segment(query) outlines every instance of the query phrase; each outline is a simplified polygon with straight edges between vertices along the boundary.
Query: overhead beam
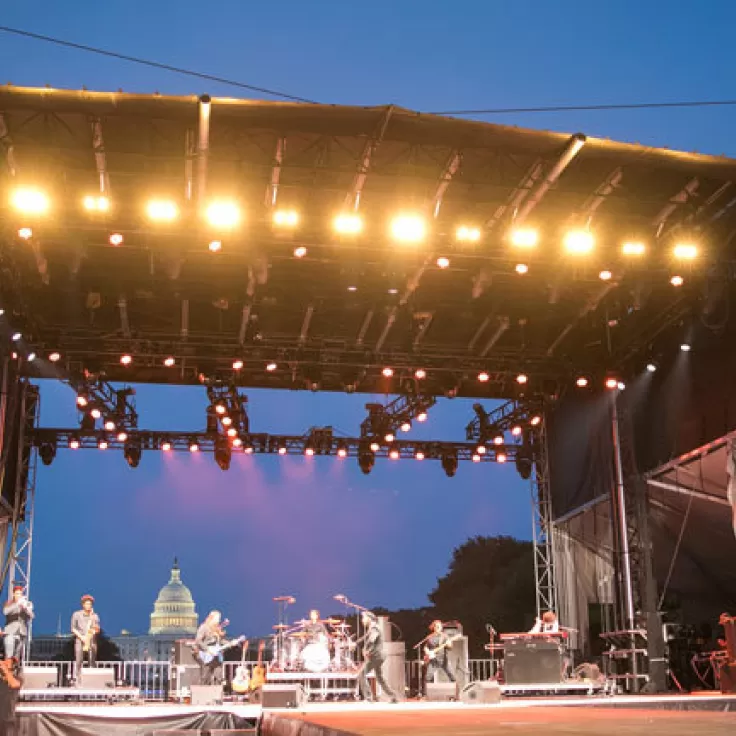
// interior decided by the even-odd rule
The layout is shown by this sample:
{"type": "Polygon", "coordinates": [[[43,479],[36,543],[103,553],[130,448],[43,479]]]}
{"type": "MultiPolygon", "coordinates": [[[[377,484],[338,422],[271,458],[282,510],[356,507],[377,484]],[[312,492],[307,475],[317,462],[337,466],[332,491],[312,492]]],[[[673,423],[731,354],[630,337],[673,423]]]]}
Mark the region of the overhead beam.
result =
{"type": "Polygon", "coordinates": [[[207,184],[209,150],[210,134],[211,98],[207,95],[203,95],[199,98],[198,107],[198,132],[197,155],[198,166],[197,177],[197,195],[200,205],[204,202],[206,194],[207,184]]]}
{"type": "Polygon", "coordinates": [[[506,203],[498,207],[494,213],[484,224],[484,230],[489,231],[501,221],[507,210],[511,209],[512,215],[516,212],[542,175],[544,170],[543,161],[537,160],[527,171],[519,184],[515,187],[506,203]]]}
{"type": "Polygon", "coordinates": [[[653,487],[668,491],[676,494],[688,496],[720,505],[731,507],[731,503],[727,498],[723,498],[679,484],[673,484],[653,479],[647,479],[647,483],[653,487]]]}
{"type": "Polygon", "coordinates": [[[498,324],[496,329],[487,342],[480,354],[482,357],[486,356],[502,336],[508,329],[510,325],[510,321],[509,317],[504,315],[498,318],[498,324]]]}
{"type": "Polygon", "coordinates": [[[3,113],[0,113],[0,144],[5,152],[5,157],[9,172],[14,177],[17,173],[17,169],[14,152],[14,146],[3,113]]]}
{"type": "Polygon", "coordinates": [[[118,300],[118,307],[122,334],[128,340],[131,336],[129,318],[127,308],[127,300],[125,296],[121,295],[118,300]]]}
{"type": "Polygon", "coordinates": [[[184,175],[185,181],[184,196],[186,201],[190,202],[194,195],[194,162],[197,156],[196,139],[195,131],[192,129],[187,129],[185,136],[185,170],[184,175]]]}
{"type": "Polygon", "coordinates": [[[92,142],[99,183],[100,194],[109,196],[110,190],[109,174],[108,172],[101,119],[95,119],[92,124],[92,142]]]}
{"type": "Polygon", "coordinates": [[[252,308],[252,303],[247,303],[243,308],[241,318],[241,320],[238,337],[238,341],[240,345],[244,345],[247,333],[247,330],[250,320],[252,308]]]}
{"type": "Polygon", "coordinates": [[[606,200],[620,185],[623,178],[623,171],[621,167],[616,167],[606,178],[596,190],[594,194],[590,196],[583,205],[580,214],[588,218],[592,217],[598,209],[606,200]]]}
{"type": "Polygon", "coordinates": [[[582,134],[575,134],[570,139],[565,149],[558,160],[536,187],[517,212],[514,221],[518,225],[522,224],[528,216],[541,201],[548,191],[557,181],[583,147],[587,138],[582,134]]]}
{"type": "Polygon", "coordinates": [[[459,169],[462,161],[462,157],[459,151],[454,151],[450,156],[443,170],[431,201],[430,207],[434,218],[438,217],[443,198],[453,178],[459,169]]]}
{"type": "Polygon", "coordinates": [[[299,343],[303,344],[306,342],[311,321],[315,310],[314,306],[310,304],[307,307],[303,320],[300,333],[299,339],[299,343]]]}
{"type": "Polygon", "coordinates": [[[277,200],[280,182],[280,177],[286,146],[286,137],[278,137],[271,170],[271,177],[266,190],[265,199],[265,206],[270,207],[275,206],[277,200]]]}
{"type": "Polygon", "coordinates": [[[414,339],[413,343],[413,347],[416,348],[420,345],[421,341],[423,340],[433,321],[434,317],[434,313],[430,312],[423,315],[423,320],[419,329],[414,339]]]}
{"type": "Polygon", "coordinates": [[[699,187],[699,180],[693,177],[677,194],[676,193],[654,218],[653,224],[657,232],[657,238],[661,235],[665,225],[672,214],[682,205],[686,204],[697,191],[699,187]]]}
{"type": "Polygon", "coordinates": [[[383,139],[388,125],[394,110],[394,105],[388,105],[383,113],[377,129],[374,135],[366,142],[361,155],[357,171],[354,177],[352,186],[345,199],[345,208],[350,209],[357,210],[359,206],[362,193],[367,177],[370,168],[373,155],[383,139]]]}
{"type": "Polygon", "coordinates": [[[468,351],[471,352],[475,347],[481,336],[490,323],[491,319],[491,315],[487,315],[483,320],[468,344],[468,351]]]}
{"type": "Polygon", "coordinates": [[[356,345],[361,347],[364,343],[365,336],[370,325],[374,315],[374,312],[371,308],[366,314],[364,318],[358,333],[356,340],[356,345]]]}

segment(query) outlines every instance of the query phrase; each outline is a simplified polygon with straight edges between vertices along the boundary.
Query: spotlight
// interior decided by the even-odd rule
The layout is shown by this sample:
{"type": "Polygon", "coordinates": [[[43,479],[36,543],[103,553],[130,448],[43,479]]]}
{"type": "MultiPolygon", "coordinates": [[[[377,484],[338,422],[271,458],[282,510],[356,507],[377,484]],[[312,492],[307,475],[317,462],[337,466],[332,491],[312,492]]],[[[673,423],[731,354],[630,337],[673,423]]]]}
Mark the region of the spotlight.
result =
{"type": "Polygon", "coordinates": [[[43,215],[48,211],[50,204],[48,197],[40,190],[29,188],[21,188],[15,190],[11,197],[11,203],[13,207],[21,213],[33,215],[43,215]]]}
{"type": "Polygon", "coordinates": [[[116,427],[116,425],[114,421],[109,419],[104,422],[104,427],[106,431],[114,431],[116,427]]]}
{"type": "Polygon", "coordinates": [[[389,451],[389,458],[394,460],[399,459],[400,455],[399,449],[393,448],[389,451]]]}
{"type": "Polygon", "coordinates": [[[389,290],[388,288],[388,294],[393,295],[399,294],[398,293],[398,289],[394,288],[390,288],[389,290]]]}
{"type": "Polygon", "coordinates": [[[445,474],[449,477],[453,477],[457,471],[458,463],[458,459],[457,454],[453,451],[442,455],[441,460],[441,464],[445,474]]]}
{"type": "Polygon", "coordinates": [[[576,379],[576,385],[581,388],[584,388],[588,386],[588,379],[585,377],[581,376],[576,379]]]}
{"type": "Polygon", "coordinates": [[[422,380],[426,378],[427,374],[425,370],[423,369],[417,369],[414,374],[415,378],[418,380],[422,380]]]}
{"type": "Polygon", "coordinates": [[[478,454],[473,454],[472,457],[472,461],[475,463],[479,463],[481,460],[481,456],[478,454]]]}
{"type": "Polygon", "coordinates": [[[370,444],[370,448],[371,452],[375,453],[379,451],[380,449],[380,445],[376,442],[374,442],[370,444]]]}
{"type": "Polygon", "coordinates": [[[245,366],[242,360],[234,360],[232,364],[232,369],[236,371],[243,370],[241,369],[245,366]]]}
{"type": "Polygon", "coordinates": [[[220,403],[215,406],[215,410],[218,415],[223,415],[226,413],[227,409],[225,405],[220,403]]]}
{"type": "Polygon", "coordinates": [[[141,448],[139,444],[130,442],[132,443],[126,443],[124,447],[124,456],[128,464],[132,468],[137,468],[139,465],[141,457],[141,448]]]}
{"type": "Polygon", "coordinates": [[[521,426],[519,425],[514,425],[511,429],[511,435],[517,437],[521,435],[523,431],[521,426]]]}
{"type": "Polygon", "coordinates": [[[57,448],[55,443],[49,442],[45,442],[40,445],[39,450],[39,455],[44,465],[49,466],[53,461],[56,455],[57,448]]]}
{"type": "Polygon", "coordinates": [[[190,453],[195,453],[199,452],[200,448],[200,447],[196,440],[192,440],[189,445],[189,449],[190,453]]]}
{"type": "Polygon", "coordinates": [[[507,460],[507,455],[503,452],[498,452],[496,455],[496,461],[499,463],[505,463],[507,460]]]}
{"type": "Polygon", "coordinates": [[[449,258],[442,256],[438,258],[437,257],[436,264],[440,269],[445,269],[449,267],[450,263],[450,262],[449,258]]]}
{"type": "Polygon", "coordinates": [[[620,380],[617,384],[617,386],[618,390],[623,391],[625,388],[625,383],[621,381],[620,380]]]}
{"type": "Polygon", "coordinates": [[[19,342],[22,338],[22,333],[18,332],[14,332],[11,336],[11,340],[14,342],[19,342]]]}
{"type": "Polygon", "coordinates": [[[296,258],[303,258],[307,253],[307,248],[304,246],[299,246],[294,249],[293,253],[296,258]]]}
{"type": "Polygon", "coordinates": [[[684,281],[683,277],[679,276],[680,275],[675,275],[670,279],[670,283],[675,287],[679,287],[683,285],[684,281]]]}
{"type": "Polygon", "coordinates": [[[315,453],[314,448],[310,447],[306,447],[308,448],[305,448],[305,455],[309,457],[313,457],[315,453]]]}
{"type": "Polygon", "coordinates": [[[118,246],[122,245],[124,241],[124,236],[120,233],[116,232],[109,235],[109,241],[110,245],[114,246],[118,246]]]}
{"type": "Polygon", "coordinates": [[[229,470],[231,461],[231,449],[227,443],[218,441],[215,447],[214,454],[217,465],[223,471],[229,470]]]}
{"type": "Polygon", "coordinates": [[[218,240],[214,240],[209,242],[208,246],[208,250],[213,253],[221,252],[222,246],[222,241],[218,240]]]}
{"type": "Polygon", "coordinates": [[[229,416],[223,416],[221,420],[223,426],[228,427],[232,424],[232,418],[229,416]]]}
{"type": "Polygon", "coordinates": [[[674,246],[673,253],[674,257],[679,260],[694,260],[698,255],[698,247],[692,243],[679,243],[674,246]]]}
{"type": "Polygon", "coordinates": [[[520,373],[522,374],[517,375],[516,380],[517,383],[521,385],[525,385],[528,381],[528,377],[526,374],[520,373]]]}
{"type": "Polygon", "coordinates": [[[645,254],[646,248],[645,244],[641,242],[632,242],[623,242],[622,249],[622,254],[628,256],[641,256],[645,254]]]}
{"type": "Polygon", "coordinates": [[[266,365],[266,371],[270,372],[274,372],[277,368],[277,364],[275,362],[271,362],[266,365]]]}
{"type": "Polygon", "coordinates": [[[651,362],[646,365],[646,368],[647,372],[652,373],[656,372],[657,368],[656,364],[655,364],[651,362]]]}
{"type": "Polygon", "coordinates": [[[493,442],[495,445],[503,445],[504,443],[504,438],[503,434],[499,434],[495,436],[494,435],[493,442]]]}
{"type": "Polygon", "coordinates": [[[520,263],[515,266],[515,270],[517,274],[522,275],[524,275],[528,273],[529,269],[528,265],[523,263],[520,263]]]}
{"type": "Polygon", "coordinates": [[[178,214],[178,208],[175,202],[168,200],[152,200],[147,203],[146,210],[147,215],[152,221],[163,222],[170,222],[177,218],[178,214]]]}
{"type": "Polygon", "coordinates": [[[542,418],[540,415],[535,415],[531,417],[530,422],[531,426],[537,426],[541,424],[542,418]]]}
{"type": "Polygon", "coordinates": [[[71,438],[68,443],[70,449],[77,449],[80,447],[80,443],[78,439],[76,438],[71,438]]]}
{"type": "Polygon", "coordinates": [[[350,292],[355,292],[357,291],[357,287],[353,285],[351,285],[347,287],[347,290],[350,292]]]}
{"type": "Polygon", "coordinates": [[[410,422],[409,423],[408,421],[401,424],[400,429],[402,432],[406,433],[410,431],[412,426],[410,422]]]}
{"type": "Polygon", "coordinates": [[[538,231],[531,228],[516,228],[511,231],[510,237],[510,241],[513,246],[520,248],[534,248],[538,242],[538,231]]]}
{"type": "Polygon", "coordinates": [[[605,387],[610,390],[617,388],[618,382],[619,381],[615,378],[607,378],[605,382],[605,387]]]}
{"type": "Polygon", "coordinates": [[[612,272],[609,270],[601,270],[599,273],[599,279],[603,281],[606,281],[611,280],[612,276],[612,272]]]}
{"type": "Polygon", "coordinates": [[[390,443],[394,442],[395,438],[395,434],[388,432],[384,437],[385,442],[390,444],[390,443]]]}
{"type": "Polygon", "coordinates": [[[278,454],[283,456],[284,455],[287,453],[287,448],[283,445],[278,448],[278,454]]]}
{"type": "Polygon", "coordinates": [[[276,210],[273,215],[273,224],[278,227],[288,228],[292,228],[296,227],[299,221],[299,214],[294,210],[276,210]]]}
{"type": "Polygon", "coordinates": [[[417,421],[420,422],[424,422],[427,420],[428,416],[427,412],[423,411],[419,413],[418,413],[416,417],[417,421]]]}
{"type": "Polygon", "coordinates": [[[110,200],[105,196],[86,196],[83,200],[83,205],[84,209],[90,212],[107,212],[110,207],[110,200]]]}
{"type": "Polygon", "coordinates": [[[172,449],[172,445],[170,441],[164,440],[161,445],[161,450],[164,452],[170,452],[172,449]]]}
{"type": "Polygon", "coordinates": [[[417,450],[414,455],[415,460],[421,460],[425,459],[425,454],[421,450],[417,450]]]}
{"type": "Polygon", "coordinates": [[[594,244],[594,237],[588,230],[574,230],[568,232],[563,239],[564,245],[567,252],[574,255],[585,255],[592,251],[594,244]]]}
{"type": "Polygon", "coordinates": [[[340,447],[337,451],[337,456],[340,458],[346,458],[348,454],[347,449],[343,448],[345,447],[340,447]]]}
{"type": "Polygon", "coordinates": [[[426,234],[426,225],[424,219],[420,215],[407,213],[407,214],[398,215],[392,220],[390,229],[392,237],[397,241],[405,243],[417,243],[424,239],[426,234]]]}
{"type": "Polygon", "coordinates": [[[253,444],[249,443],[244,447],[244,452],[247,454],[253,454],[254,450],[253,444]]]}
{"type": "Polygon", "coordinates": [[[109,445],[108,441],[104,439],[100,439],[98,442],[98,449],[104,450],[108,449],[109,445]]]}
{"type": "Polygon", "coordinates": [[[240,211],[238,207],[234,202],[228,201],[214,201],[209,204],[205,211],[205,216],[210,226],[219,229],[231,229],[238,225],[240,221],[240,211]]]}
{"type": "Polygon", "coordinates": [[[91,417],[96,420],[101,418],[101,413],[100,409],[96,408],[93,408],[90,412],[91,417]]]}
{"type": "Polygon", "coordinates": [[[482,444],[480,444],[476,447],[475,454],[480,455],[482,455],[486,454],[487,450],[486,446],[482,444]]]}
{"type": "Polygon", "coordinates": [[[53,363],[58,362],[61,358],[61,354],[56,351],[49,353],[48,360],[53,363]]]}
{"type": "Polygon", "coordinates": [[[35,352],[29,352],[26,358],[27,362],[33,362],[36,358],[37,356],[35,352]]]}
{"type": "Polygon", "coordinates": [[[375,457],[372,452],[368,452],[363,449],[359,449],[358,460],[359,467],[363,474],[368,475],[374,467],[375,461],[375,457]]]}
{"type": "Polygon", "coordinates": [[[488,382],[490,379],[490,377],[488,373],[484,371],[485,372],[480,372],[477,377],[477,380],[482,383],[488,382]]]}
{"type": "Polygon", "coordinates": [[[95,418],[90,414],[84,414],[80,421],[80,427],[83,432],[91,432],[95,431],[96,427],[95,418]]]}
{"type": "Polygon", "coordinates": [[[336,233],[343,235],[357,235],[362,231],[363,225],[362,218],[356,214],[343,213],[336,216],[333,221],[333,227],[336,233]]]}
{"type": "Polygon", "coordinates": [[[232,441],[232,445],[235,447],[241,447],[243,443],[242,439],[238,437],[234,437],[232,441]]]}
{"type": "Polygon", "coordinates": [[[131,364],[132,362],[132,356],[129,354],[123,354],[120,358],[120,362],[122,365],[127,366],[131,364]]]}
{"type": "Polygon", "coordinates": [[[169,367],[173,367],[175,364],[175,358],[172,356],[168,356],[164,361],[164,366],[169,367]]]}
{"type": "Polygon", "coordinates": [[[691,349],[691,345],[688,343],[682,343],[680,346],[680,350],[683,352],[689,352],[691,349]]]}
{"type": "Polygon", "coordinates": [[[391,378],[394,374],[394,370],[393,369],[389,367],[385,367],[382,371],[382,375],[387,378],[391,378]]]}
{"type": "Polygon", "coordinates": [[[227,433],[226,433],[228,437],[232,438],[236,437],[237,433],[237,429],[234,427],[230,427],[227,431],[227,433]]]}
{"type": "Polygon", "coordinates": [[[455,234],[456,236],[456,240],[460,242],[478,242],[481,236],[481,232],[479,228],[470,226],[463,225],[458,227],[455,234]]]}
{"type": "Polygon", "coordinates": [[[122,431],[120,432],[119,432],[117,436],[117,440],[121,442],[125,442],[127,440],[128,436],[126,432],[122,431]]]}
{"type": "Polygon", "coordinates": [[[18,230],[18,235],[21,239],[28,240],[33,236],[33,230],[29,227],[23,227],[18,230]]]}

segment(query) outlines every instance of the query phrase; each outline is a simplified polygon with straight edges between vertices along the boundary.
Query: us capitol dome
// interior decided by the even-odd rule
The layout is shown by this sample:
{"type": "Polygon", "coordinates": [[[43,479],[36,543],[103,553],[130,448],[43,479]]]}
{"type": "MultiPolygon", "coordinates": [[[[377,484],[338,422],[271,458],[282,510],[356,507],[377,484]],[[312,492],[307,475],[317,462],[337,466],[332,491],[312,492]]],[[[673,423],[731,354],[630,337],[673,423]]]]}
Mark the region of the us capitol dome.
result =
{"type": "Polygon", "coordinates": [[[154,610],[150,617],[150,624],[149,635],[176,638],[182,638],[193,636],[196,632],[198,624],[198,618],[195,608],[195,604],[190,591],[182,582],[178,560],[175,558],[168,583],[160,590],[154,605],[154,610]]]}

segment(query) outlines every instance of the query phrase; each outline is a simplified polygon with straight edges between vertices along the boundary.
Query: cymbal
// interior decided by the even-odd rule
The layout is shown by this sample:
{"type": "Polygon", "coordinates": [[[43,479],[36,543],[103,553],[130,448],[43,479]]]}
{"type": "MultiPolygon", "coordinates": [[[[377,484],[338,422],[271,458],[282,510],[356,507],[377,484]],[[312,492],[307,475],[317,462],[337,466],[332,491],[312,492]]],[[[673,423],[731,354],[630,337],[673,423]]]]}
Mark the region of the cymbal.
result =
{"type": "Polygon", "coordinates": [[[339,623],[333,624],[333,627],[336,628],[343,629],[347,629],[351,628],[351,624],[344,622],[339,623]]]}
{"type": "Polygon", "coordinates": [[[340,619],[329,618],[325,620],[324,619],[323,623],[327,623],[331,625],[337,625],[343,623],[340,619]]]}
{"type": "Polygon", "coordinates": [[[303,638],[311,636],[311,634],[307,632],[300,631],[298,632],[294,632],[287,635],[290,637],[294,637],[303,638]]]}
{"type": "Polygon", "coordinates": [[[274,629],[288,629],[289,627],[288,625],[284,624],[278,624],[271,627],[274,629]]]}

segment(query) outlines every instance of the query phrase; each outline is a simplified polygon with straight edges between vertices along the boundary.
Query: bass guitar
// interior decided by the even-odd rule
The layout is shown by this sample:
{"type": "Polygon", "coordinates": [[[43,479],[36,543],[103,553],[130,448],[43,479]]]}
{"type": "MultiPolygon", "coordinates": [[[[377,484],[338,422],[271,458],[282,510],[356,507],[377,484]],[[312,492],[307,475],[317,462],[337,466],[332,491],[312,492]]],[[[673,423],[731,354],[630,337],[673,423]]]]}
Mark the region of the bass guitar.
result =
{"type": "Polygon", "coordinates": [[[459,634],[449,638],[441,645],[433,649],[425,647],[424,654],[424,663],[427,664],[431,661],[434,660],[441,651],[451,646],[453,642],[463,638],[459,634]]]}
{"type": "Polygon", "coordinates": [[[241,662],[231,683],[232,691],[239,694],[243,694],[248,692],[250,688],[250,678],[247,666],[245,664],[245,659],[248,646],[248,640],[246,640],[243,645],[241,660],[241,662]]]}
{"type": "Polygon", "coordinates": [[[206,665],[210,664],[213,660],[221,658],[224,651],[245,642],[245,637],[241,635],[241,637],[216,644],[208,646],[205,650],[199,650],[196,655],[198,659],[202,664],[206,665]]]}
{"type": "Polygon", "coordinates": [[[254,666],[251,674],[249,688],[251,692],[256,690],[265,684],[267,677],[266,667],[263,664],[262,658],[265,645],[265,641],[261,641],[258,650],[258,657],[256,666],[254,666]]]}

